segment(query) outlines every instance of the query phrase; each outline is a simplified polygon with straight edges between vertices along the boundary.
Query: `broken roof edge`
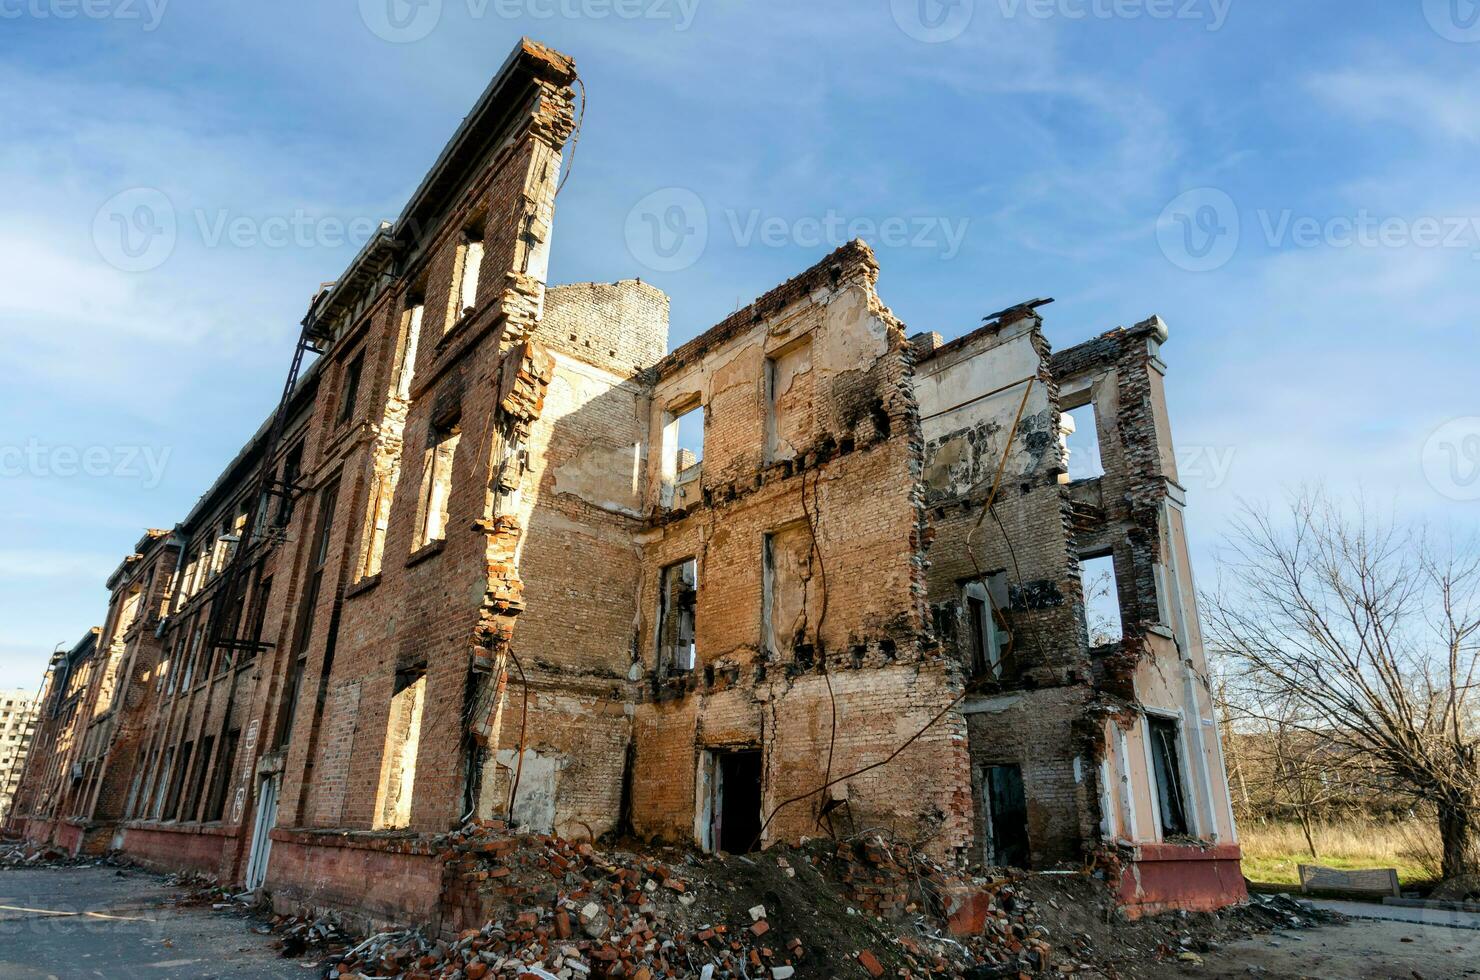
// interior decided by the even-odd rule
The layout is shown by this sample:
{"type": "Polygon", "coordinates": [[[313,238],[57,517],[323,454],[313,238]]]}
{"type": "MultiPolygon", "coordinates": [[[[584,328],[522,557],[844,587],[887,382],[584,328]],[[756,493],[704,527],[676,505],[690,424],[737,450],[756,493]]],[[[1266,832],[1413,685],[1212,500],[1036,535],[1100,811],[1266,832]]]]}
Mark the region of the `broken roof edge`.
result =
{"type": "Polygon", "coordinates": [[[916,358],[916,364],[921,365],[936,359],[953,355],[979,341],[999,335],[1007,328],[1030,318],[1036,326],[1041,326],[1043,318],[1030,304],[1024,304],[1004,312],[999,318],[969,331],[961,336],[918,354],[916,358]],[[1012,319],[1007,319],[1008,315],[1013,315],[1012,319]]]}
{"type": "MultiPolygon", "coordinates": [[[[496,111],[515,90],[516,83],[533,84],[543,82],[566,87],[577,78],[574,59],[527,37],[521,37],[435,159],[394,222],[383,221],[336,281],[320,289],[311,302],[303,323],[307,328],[326,319],[336,308],[350,306],[365,290],[352,288],[365,272],[374,270],[374,264],[391,262],[396,252],[414,242],[431,223],[426,219],[437,212],[442,202],[436,190],[469,149],[479,143],[478,136],[486,138],[502,128],[507,114],[496,111]]],[[[368,288],[372,292],[382,284],[382,277],[376,276],[368,288]]]]}
{"type": "Polygon", "coordinates": [[[833,287],[850,278],[863,277],[872,292],[877,281],[879,265],[871,247],[861,239],[854,239],[837,249],[809,268],[768,291],[699,335],[680,345],[660,360],[652,369],[661,375],[675,369],[739,336],[759,323],[790,306],[821,286],[833,287]]]}
{"type": "Polygon", "coordinates": [[[1053,354],[1050,363],[1052,372],[1057,376],[1072,376],[1111,362],[1119,355],[1123,341],[1151,339],[1158,348],[1169,339],[1169,328],[1160,315],[1153,315],[1129,327],[1116,327],[1053,354]]]}
{"type": "Polygon", "coordinates": [[[668,294],[660,288],[638,277],[632,277],[614,280],[597,280],[564,282],[547,284],[546,292],[573,287],[604,287],[636,285],[666,298],[668,294]]]}

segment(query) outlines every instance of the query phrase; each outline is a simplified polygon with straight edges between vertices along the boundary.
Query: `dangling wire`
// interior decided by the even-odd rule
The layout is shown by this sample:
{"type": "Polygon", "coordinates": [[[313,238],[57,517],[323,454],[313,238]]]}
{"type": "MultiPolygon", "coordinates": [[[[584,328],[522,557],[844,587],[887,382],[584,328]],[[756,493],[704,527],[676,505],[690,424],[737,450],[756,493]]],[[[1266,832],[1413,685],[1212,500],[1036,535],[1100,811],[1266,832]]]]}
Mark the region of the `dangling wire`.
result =
{"type": "Polygon", "coordinates": [[[574,80],[580,91],[581,101],[579,112],[577,116],[571,138],[570,149],[566,162],[566,171],[558,185],[555,194],[556,198],[569,179],[573,169],[573,163],[581,132],[587,98],[585,86],[581,78],[577,76],[574,80]]]}

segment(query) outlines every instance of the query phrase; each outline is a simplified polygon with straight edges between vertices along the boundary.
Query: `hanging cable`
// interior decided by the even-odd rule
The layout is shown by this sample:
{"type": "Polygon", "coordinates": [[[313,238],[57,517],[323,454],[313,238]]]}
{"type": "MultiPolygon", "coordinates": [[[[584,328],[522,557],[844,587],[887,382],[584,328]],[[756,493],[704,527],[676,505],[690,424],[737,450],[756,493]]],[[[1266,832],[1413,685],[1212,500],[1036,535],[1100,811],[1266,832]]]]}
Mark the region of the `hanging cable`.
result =
{"type": "MultiPolygon", "coordinates": [[[[920,738],[966,698],[967,692],[963,690],[921,728],[885,758],[838,777],[826,780],[821,786],[783,801],[775,806],[762,823],[751,846],[758,844],[775,816],[786,807],[810,798],[837,784],[882,767],[890,763],[912,744],[920,738]]],[[[972,535],[980,527],[986,513],[994,502],[1004,475],[1016,431],[1024,413],[1035,378],[1028,378],[1027,387],[1002,451],[1002,456],[982,515],[973,529],[972,535]]],[[[970,549],[970,533],[967,542],[968,554],[980,575],[980,567],[970,549]]]]}
{"type": "Polygon", "coordinates": [[[586,90],[582,79],[576,75],[575,82],[580,91],[581,101],[579,112],[576,119],[571,138],[569,154],[566,161],[566,171],[558,185],[554,196],[557,197],[569,179],[572,172],[575,155],[581,133],[587,98],[586,90]]]}
{"type": "Polygon", "coordinates": [[[522,773],[522,766],[526,749],[527,718],[529,695],[529,685],[522,664],[510,645],[507,651],[519,672],[523,696],[521,711],[520,733],[517,759],[507,805],[507,818],[512,826],[514,816],[514,806],[522,773]]]}

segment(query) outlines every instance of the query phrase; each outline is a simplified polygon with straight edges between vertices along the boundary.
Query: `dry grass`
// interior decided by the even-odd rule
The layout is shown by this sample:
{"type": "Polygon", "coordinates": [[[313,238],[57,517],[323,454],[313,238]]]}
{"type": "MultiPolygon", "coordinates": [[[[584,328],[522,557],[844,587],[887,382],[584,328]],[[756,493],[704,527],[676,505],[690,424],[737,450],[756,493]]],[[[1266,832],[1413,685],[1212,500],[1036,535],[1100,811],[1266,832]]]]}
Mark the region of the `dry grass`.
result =
{"type": "Polygon", "coordinates": [[[1439,879],[1439,839],[1433,823],[1415,818],[1407,821],[1349,821],[1316,825],[1314,831],[1317,854],[1313,858],[1298,824],[1250,822],[1239,827],[1245,877],[1255,882],[1290,885],[1299,884],[1298,864],[1314,864],[1346,870],[1395,867],[1404,887],[1439,879]]]}

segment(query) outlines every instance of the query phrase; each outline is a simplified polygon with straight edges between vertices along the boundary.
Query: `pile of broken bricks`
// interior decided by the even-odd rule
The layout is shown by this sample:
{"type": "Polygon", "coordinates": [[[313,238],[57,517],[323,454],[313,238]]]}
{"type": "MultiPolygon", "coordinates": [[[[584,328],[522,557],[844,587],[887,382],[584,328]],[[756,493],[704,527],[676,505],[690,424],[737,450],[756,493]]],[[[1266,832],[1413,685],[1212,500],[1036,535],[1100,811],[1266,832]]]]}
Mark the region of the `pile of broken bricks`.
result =
{"type": "Polygon", "coordinates": [[[734,978],[788,980],[806,954],[801,938],[782,939],[773,933],[763,905],[749,909],[749,922],[735,927],[718,921],[688,929],[680,912],[695,904],[687,883],[665,864],[633,856],[602,853],[590,845],[544,835],[508,837],[496,823],[476,824],[450,836],[442,856],[449,870],[447,894],[455,917],[464,919],[480,909],[497,914],[480,927],[463,929],[453,940],[431,941],[415,933],[391,933],[371,938],[338,960],[329,977],[402,977],[414,980],[515,977],[524,980],[604,980],[611,977],[650,980],[669,977],[734,978]]]}
{"type": "Polygon", "coordinates": [[[840,885],[850,923],[867,928],[851,944],[823,919],[817,925],[829,935],[786,935],[774,927],[763,904],[747,908],[729,898],[713,863],[669,865],[649,854],[606,851],[589,844],[546,835],[511,835],[498,822],[479,822],[443,838],[441,858],[445,866],[442,938],[430,938],[415,930],[379,934],[332,958],[328,977],[422,980],[583,980],[679,978],[765,980],[837,975],[837,962],[850,960],[859,978],[1025,977],[1076,970],[1077,964],[1062,955],[1053,963],[1047,934],[1014,877],[966,878],[881,839],[835,843],[817,841],[801,850],[785,849],[727,861],[774,862],[786,877],[796,877],[788,856],[840,885]],[[829,966],[826,953],[807,946],[830,939],[843,941],[829,966]]]}

